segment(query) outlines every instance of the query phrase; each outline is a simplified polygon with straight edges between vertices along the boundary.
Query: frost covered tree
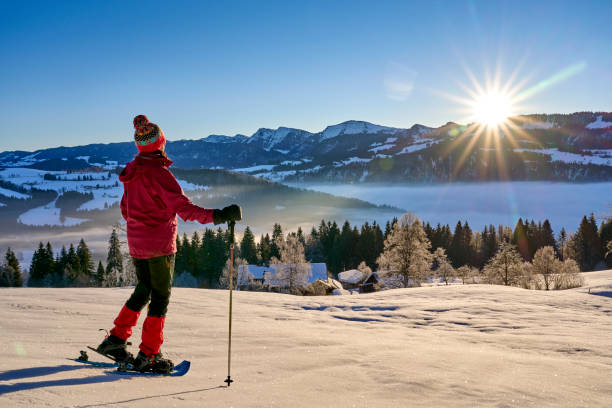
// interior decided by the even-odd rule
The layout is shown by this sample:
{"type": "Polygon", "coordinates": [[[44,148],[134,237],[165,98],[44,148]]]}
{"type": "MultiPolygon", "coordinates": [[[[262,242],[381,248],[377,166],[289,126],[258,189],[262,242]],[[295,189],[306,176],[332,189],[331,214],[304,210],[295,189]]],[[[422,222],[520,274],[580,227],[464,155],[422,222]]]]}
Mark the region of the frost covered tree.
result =
{"type": "MultiPolygon", "coordinates": [[[[234,262],[233,271],[233,288],[237,289],[239,287],[239,283],[250,279],[247,275],[246,267],[240,267],[248,265],[246,261],[239,257],[235,257],[234,262]]],[[[230,275],[230,261],[229,256],[219,278],[219,287],[225,289],[229,289],[230,275]]]]}
{"type": "Polygon", "coordinates": [[[554,277],[561,268],[561,262],[556,257],[554,248],[551,246],[546,246],[537,250],[533,258],[533,273],[542,277],[542,282],[543,280],[545,290],[550,290],[554,277]]]}
{"type": "Polygon", "coordinates": [[[501,283],[508,286],[517,284],[522,275],[523,259],[521,255],[517,251],[515,246],[506,242],[500,243],[498,251],[485,267],[485,271],[491,283],[501,283]]]}
{"type": "Polygon", "coordinates": [[[297,288],[303,286],[308,282],[308,278],[312,275],[312,269],[310,264],[306,260],[303,245],[297,236],[289,235],[286,240],[279,239],[275,242],[279,249],[280,259],[274,258],[270,261],[271,266],[275,271],[275,279],[279,281],[283,286],[288,287],[291,293],[297,293],[297,288]]]}
{"type": "Polygon", "coordinates": [[[119,239],[116,230],[114,228],[109,241],[109,246],[107,260],[105,286],[110,287],[114,287],[120,285],[120,279],[123,274],[123,259],[119,239]]]}
{"type": "Polygon", "coordinates": [[[138,280],[137,281],[136,269],[132,258],[130,257],[129,252],[124,252],[122,257],[126,260],[124,267],[119,279],[119,286],[129,286],[136,285],[138,280]]]}
{"type": "Polygon", "coordinates": [[[372,274],[372,269],[367,265],[365,261],[363,261],[358,265],[357,270],[358,270],[362,273],[363,279],[361,280],[364,280],[372,274]]]}
{"type": "Polygon", "coordinates": [[[456,276],[462,279],[462,284],[465,284],[466,280],[472,279],[479,275],[479,271],[477,268],[471,267],[467,265],[464,265],[456,269],[456,276]]]}
{"type": "Polygon", "coordinates": [[[434,263],[437,267],[435,271],[436,276],[444,281],[447,286],[450,279],[455,275],[455,270],[452,266],[448,261],[445,249],[441,247],[437,247],[433,255],[434,259],[434,263]]]}
{"type": "Polygon", "coordinates": [[[384,251],[379,257],[377,261],[379,269],[389,270],[394,272],[402,278],[404,287],[408,287],[411,283],[418,286],[424,278],[426,274],[431,268],[433,255],[429,252],[430,244],[422,224],[417,216],[411,213],[405,213],[398,222],[394,223],[384,244],[384,251]]]}
{"type": "Polygon", "coordinates": [[[556,275],[553,285],[554,289],[558,290],[563,289],[568,289],[583,286],[584,284],[584,278],[580,273],[580,269],[577,263],[572,259],[567,259],[561,263],[560,273],[556,275]]]}

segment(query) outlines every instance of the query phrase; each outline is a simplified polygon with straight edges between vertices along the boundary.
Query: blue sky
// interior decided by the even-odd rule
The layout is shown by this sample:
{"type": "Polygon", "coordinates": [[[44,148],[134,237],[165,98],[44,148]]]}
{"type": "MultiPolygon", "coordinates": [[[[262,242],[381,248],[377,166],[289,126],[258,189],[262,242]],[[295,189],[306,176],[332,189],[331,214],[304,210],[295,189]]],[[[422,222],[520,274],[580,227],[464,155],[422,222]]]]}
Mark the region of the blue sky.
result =
{"type": "Polygon", "coordinates": [[[612,2],[514,1],[455,1],[386,2],[332,1],[286,2],[126,1],[0,2],[0,150],[31,150],[61,145],[68,146],[133,140],[132,116],[143,113],[161,126],[169,140],[202,138],[210,134],[251,134],[261,127],[289,126],[318,132],[328,125],[352,119],[405,128],[415,123],[436,126],[466,117],[461,105],[443,94],[466,96],[460,84],[469,84],[467,69],[483,84],[487,73],[499,67],[503,83],[517,70],[516,82],[523,81],[527,89],[574,65],[582,67],[572,75],[545,88],[522,103],[521,113],[565,113],[587,110],[612,110],[612,26],[609,20],[612,2]]]}

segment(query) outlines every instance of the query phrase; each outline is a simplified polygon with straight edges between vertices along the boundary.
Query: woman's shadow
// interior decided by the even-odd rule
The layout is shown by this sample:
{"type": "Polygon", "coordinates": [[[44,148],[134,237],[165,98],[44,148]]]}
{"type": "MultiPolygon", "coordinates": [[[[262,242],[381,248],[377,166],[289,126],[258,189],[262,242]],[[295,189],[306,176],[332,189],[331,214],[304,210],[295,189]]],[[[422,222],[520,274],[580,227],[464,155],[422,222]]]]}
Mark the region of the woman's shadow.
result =
{"type": "MultiPolygon", "coordinates": [[[[106,374],[104,375],[56,380],[50,380],[31,382],[21,382],[9,385],[0,384],[0,395],[14,392],[39,388],[90,384],[117,381],[122,377],[106,374]]],[[[65,365],[34,367],[0,372],[0,381],[12,381],[35,377],[39,377],[56,374],[57,373],[73,371],[85,369],[100,368],[84,365],[65,365]]]]}

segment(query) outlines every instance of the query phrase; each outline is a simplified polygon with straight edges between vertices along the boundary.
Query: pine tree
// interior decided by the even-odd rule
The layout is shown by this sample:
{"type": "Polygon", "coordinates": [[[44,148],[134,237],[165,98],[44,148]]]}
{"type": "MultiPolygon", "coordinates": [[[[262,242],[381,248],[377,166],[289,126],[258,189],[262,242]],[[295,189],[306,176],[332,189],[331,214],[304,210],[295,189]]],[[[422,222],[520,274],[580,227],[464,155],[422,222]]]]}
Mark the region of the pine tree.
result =
{"type": "Polygon", "coordinates": [[[113,229],[109,242],[109,246],[106,264],[106,281],[109,287],[120,286],[121,284],[120,280],[123,275],[123,258],[121,252],[120,244],[116,230],[113,229]]]}
{"type": "Polygon", "coordinates": [[[555,239],[553,230],[550,223],[547,218],[542,224],[541,235],[541,239],[540,246],[538,249],[542,247],[549,246],[553,247],[556,253],[560,252],[555,239]]]}
{"type": "Polygon", "coordinates": [[[590,218],[584,216],[581,222],[578,230],[573,236],[569,245],[574,258],[582,271],[592,270],[597,263],[602,259],[601,255],[601,246],[594,216],[592,213],[590,218]]]}
{"type": "Polygon", "coordinates": [[[340,230],[336,222],[327,222],[327,225],[323,220],[319,228],[319,234],[323,253],[324,261],[327,264],[328,270],[331,274],[336,275],[341,271],[341,260],[340,247],[338,243],[340,236],[340,230]]]}
{"type": "Polygon", "coordinates": [[[611,217],[602,222],[599,231],[599,236],[602,248],[603,257],[608,267],[612,267],[612,253],[609,252],[608,247],[612,241],[612,217],[611,217]]]}
{"type": "Polygon", "coordinates": [[[82,273],[88,277],[92,277],[94,272],[94,267],[90,251],[83,238],[81,238],[76,250],[76,254],[79,259],[80,267],[82,273]]]}
{"type": "Polygon", "coordinates": [[[255,238],[248,225],[246,228],[240,244],[240,257],[246,261],[249,264],[253,265],[257,263],[257,250],[255,242],[255,238]]]}
{"type": "Polygon", "coordinates": [[[463,251],[464,263],[473,266],[474,264],[474,251],[472,246],[474,237],[471,229],[466,219],[464,223],[463,228],[462,241],[461,246],[463,251]]]}
{"type": "Polygon", "coordinates": [[[562,261],[565,259],[566,245],[568,241],[568,237],[566,232],[564,228],[562,228],[558,236],[557,241],[559,252],[559,256],[562,261]]]}
{"type": "Polygon", "coordinates": [[[23,279],[21,269],[18,261],[14,252],[13,252],[10,247],[7,250],[5,257],[6,263],[7,266],[12,269],[12,279],[11,286],[16,287],[23,287],[23,279]]]}
{"type": "Polygon", "coordinates": [[[298,227],[298,229],[296,235],[298,239],[302,244],[303,245],[305,245],[305,237],[303,231],[301,227],[298,227]]]}
{"type": "Polygon", "coordinates": [[[448,252],[449,257],[453,266],[457,268],[458,267],[468,264],[468,258],[464,244],[465,244],[464,228],[460,221],[458,221],[455,228],[448,252]]]}
{"type": "Polygon", "coordinates": [[[365,222],[362,226],[359,240],[357,244],[357,249],[360,256],[367,266],[371,268],[375,267],[376,259],[381,254],[376,253],[376,249],[375,245],[376,241],[376,233],[374,228],[370,226],[368,222],[365,222]]]}
{"type": "Polygon", "coordinates": [[[54,253],[50,242],[47,243],[44,250],[42,256],[42,266],[45,272],[45,286],[52,286],[53,282],[53,273],[55,270],[55,264],[54,253]]]}
{"type": "Polygon", "coordinates": [[[96,277],[97,286],[102,287],[104,287],[105,273],[105,271],[103,265],[101,261],[100,260],[97,269],[95,279],[96,277]]]}
{"type": "Polygon", "coordinates": [[[284,240],[282,229],[280,224],[275,223],[273,227],[273,232],[272,234],[270,247],[271,257],[275,257],[280,259],[279,240],[284,240]]]}
{"type": "Polygon", "coordinates": [[[305,256],[308,261],[313,263],[320,262],[324,262],[321,244],[319,238],[318,233],[314,225],[306,238],[305,249],[305,256]]]}
{"type": "Polygon", "coordinates": [[[512,237],[511,244],[515,245],[523,258],[526,261],[530,260],[531,257],[530,252],[529,237],[528,235],[529,227],[524,224],[522,218],[519,218],[514,230],[512,237]]]}
{"type": "Polygon", "coordinates": [[[203,284],[207,287],[212,287],[214,283],[214,278],[216,275],[214,258],[219,254],[215,254],[216,236],[215,231],[207,228],[203,234],[201,247],[199,253],[199,261],[202,268],[201,267],[202,274],[196,278],[205,283],[203,284]]]}
{"type": "Polygon", "coordinates": [[[259,242],[257,246],[258,253],[260,258],[263,265],[268,265],[271,258],[271,240],[269,234],[264,235],[262,234],[259,242]]]}
{"type": "Polygon", "coordinates": [[[79,258],[77,254],[73,244],[71,244],[68,251],[67,264],[66,268],[67,274],[66,278],[69,286],[86,286],[86,278],[83,274],[82,269],[79,258]]]}
{"type": "Polygon", "coordinates": [[[176,240],[176,244],[175,265],[175,278],[177,277],[184,272],[184,259],[183,261],[184,256],[183,252],[184,252],[180,237],[178,234],[176,240]]]}
{"type": "Polygon", "coordinates": [[[338,245],[339,258],[339,262],[343,270],[353,269],[357,267],[359,263],[359,259],[356,259],[357,253],[357,246],[359,238],[359,233],[354,231],[351,227],[349,222],[346,220],[340,233],[338,245]]]}
{"type": "Polygon", "coordinates": [[[39,242],[38,249],[34,251],[31,262],[28,282],[28,286],[33,287],[38,287],[42,286],[43,280],[45,275],[42,263],[42,258],[45,250],[42,242],[39,242]]]}
{"type": "Polygon", "coordinates": [[[199,259],[199,255],[201,248],[201,241],[198,233],[195,231],[192,236],[191,241],[188,247],[185,252],[187,269],[193,276],[199,276],[199,267],[198,263],[199,259]]]}

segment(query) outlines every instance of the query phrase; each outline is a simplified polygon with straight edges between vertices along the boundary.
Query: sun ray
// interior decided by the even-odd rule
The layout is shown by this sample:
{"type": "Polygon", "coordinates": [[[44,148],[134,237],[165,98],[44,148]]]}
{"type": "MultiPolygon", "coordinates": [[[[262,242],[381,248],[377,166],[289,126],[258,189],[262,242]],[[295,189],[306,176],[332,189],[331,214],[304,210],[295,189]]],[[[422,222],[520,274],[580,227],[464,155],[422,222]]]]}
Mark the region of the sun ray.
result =
{"type": "Polygon", "coordinates": [[[470,138],[470,139],[467,145],[463,150],[457,162],[454,167],[453,172],[453,178],[454,180],[458,173],[461,169],[465,161],[472,151],[474,146],[480,137],[486,130],[483,126],[477,126],[474,133],[471,134],[464,132],[465,136],[464,138],[470,138]]]}
{"type": "MultiPolygon", "coordinates": [[[[465,82],[456,81],[464,95],[454,95],[439,91],[431,90],[435,93],[458,104],[458,112],[466,116],[458,121],[465,124],[451,129],[456,135],[451,142],[445,146],[442,153],[442,157],[459,157],[452,165],[451,177],[455,178],[461,171],[467,160],[473,155],[476,148],[484,150],[484,154],[476,154],[477,159],[486,161],[486,177],[493,176],[490,166],[491,160],[495,160],[499,180],[508,180],[512,169],[508,168],[509,159],[506,154],[523,154],[522,148],[545,148],[538,137],[538,129],[548,129],[552,124],[540,122],[537,116],[521,116],[520,113],[533,108],[523,104],[528,98],[586,69],[586,62],[579,62],[533,84],[531,75],[522,75],[521,71],[527,60],[526,56],[520,60],[515,68],[505,80],[500,57],[493,69],[485,64],[480,80],[462,58],[458,58],[465,73],[465,82]],[[490,154],[495,149],[495,155],[490,154]]],[[[478,171],[483,168],[480,160],[476,165],[478,171]]]]}

